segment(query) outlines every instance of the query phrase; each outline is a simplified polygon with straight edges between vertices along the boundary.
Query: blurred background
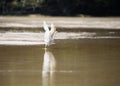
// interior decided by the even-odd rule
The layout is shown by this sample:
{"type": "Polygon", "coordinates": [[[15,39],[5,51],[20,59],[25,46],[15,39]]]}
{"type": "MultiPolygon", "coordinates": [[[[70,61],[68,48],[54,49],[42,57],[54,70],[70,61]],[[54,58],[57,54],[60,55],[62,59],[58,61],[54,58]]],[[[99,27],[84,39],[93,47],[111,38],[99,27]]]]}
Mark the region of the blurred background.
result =
{"type": "Polygon", "coordinates": [[[120,14],[119,7],[120,9],[119,1],[117,0],[0,0],[0,15],[20,15],[35,14],[39,14],[55,16],[86,16],[84,15],[91,16],[119,16],[120,14]]]}

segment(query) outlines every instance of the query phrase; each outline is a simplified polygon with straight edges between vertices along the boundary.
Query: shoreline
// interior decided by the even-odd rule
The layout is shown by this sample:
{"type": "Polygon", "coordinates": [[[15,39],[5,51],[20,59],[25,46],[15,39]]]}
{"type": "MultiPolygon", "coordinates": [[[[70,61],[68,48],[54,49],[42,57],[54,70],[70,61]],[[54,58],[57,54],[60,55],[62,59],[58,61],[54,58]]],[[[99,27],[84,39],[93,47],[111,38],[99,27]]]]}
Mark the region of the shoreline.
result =
{"type": "Polygon", "coordinates": [[[95,29],[95,30],[99,29],[103,30],[101,29],[106,30],[120,30],[120,17],[104,17],[106,18],[102,17],[103,18],[99,17],[57,17],[41,16],[0,16],[0,28],[20,28],[18,29],[27,28],[25,29],[30,28],[34,28],[38,29],[36,28],[42,29],[43,21],[45,21],[49,24],[47,25],[50,25],[50,23],[54,23],[56,27],[56,28],[61,29],[76,29],[74,30],[78,29],[76,30],[89,29],[87,30],[95,29]]]}

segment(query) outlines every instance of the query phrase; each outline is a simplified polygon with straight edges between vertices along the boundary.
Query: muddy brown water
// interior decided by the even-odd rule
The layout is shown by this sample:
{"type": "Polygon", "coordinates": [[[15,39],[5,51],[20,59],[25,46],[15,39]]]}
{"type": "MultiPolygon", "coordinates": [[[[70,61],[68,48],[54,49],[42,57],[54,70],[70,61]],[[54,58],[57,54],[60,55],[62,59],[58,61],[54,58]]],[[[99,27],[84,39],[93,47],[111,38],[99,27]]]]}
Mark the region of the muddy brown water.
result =
{"type": "Polygon", "coordinates": [[[43,41],[42,37],[44,33],[42,32],[36,33],[38,32],[32,32],[34,33],[28,32],[15,32],[10,31],[6,32],[1,32],[0,35],[0,67],[0,86],[119,86],[120,84],[120,39],[119,32],[113,31],[109,31],[103,32],[99,31],[89,32],[81,31],[83,32],[58,32],[55,37],[55,44],[51,45],[48,49],[44,49],[43,41]]]}

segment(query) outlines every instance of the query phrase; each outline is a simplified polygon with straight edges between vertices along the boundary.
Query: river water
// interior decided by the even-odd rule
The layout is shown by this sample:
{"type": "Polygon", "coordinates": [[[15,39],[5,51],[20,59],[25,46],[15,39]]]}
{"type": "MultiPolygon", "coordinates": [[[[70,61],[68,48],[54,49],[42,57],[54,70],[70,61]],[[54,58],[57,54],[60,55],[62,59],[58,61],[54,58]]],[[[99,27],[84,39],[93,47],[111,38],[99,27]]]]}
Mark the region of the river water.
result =
{"type": "Polygon", "coordinates": [[[70,32],[65,31],[57,32],[55,36],[55,40],[54,41],[55,43],[48,48],[44,50],[44,44],[43,40],[44,32],[40,31],[36,32],[22,31],[1,31],[0,34],[0,86],[120,86],[120,31],[116,31],[112,30],[108,31],[103,31],[99,30],[99,31],[94,30],[92,31],[68,31],[70,32]]]}

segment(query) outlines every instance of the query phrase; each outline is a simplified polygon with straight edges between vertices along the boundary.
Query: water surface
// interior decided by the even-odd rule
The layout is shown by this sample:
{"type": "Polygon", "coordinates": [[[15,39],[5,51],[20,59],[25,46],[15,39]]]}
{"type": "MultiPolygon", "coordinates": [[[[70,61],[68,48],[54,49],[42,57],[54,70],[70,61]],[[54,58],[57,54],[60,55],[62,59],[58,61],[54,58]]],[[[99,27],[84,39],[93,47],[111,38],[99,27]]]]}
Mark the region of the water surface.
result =
{"type": "Polygon", "coordinates": [[[103,32],[68,32],[58,32],[55,37],[55,44],[51,45],[48,49],[44,50],[43,39],[43,32],[30,32],[32,33],[26,32],[14,32],[10,31],[12,32],[1,32],[0,41],[0,85],[3,86],[119,86],[120,84],[120,39],[119,32],[110,31],[102,33],[103,32]]]}

